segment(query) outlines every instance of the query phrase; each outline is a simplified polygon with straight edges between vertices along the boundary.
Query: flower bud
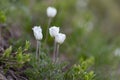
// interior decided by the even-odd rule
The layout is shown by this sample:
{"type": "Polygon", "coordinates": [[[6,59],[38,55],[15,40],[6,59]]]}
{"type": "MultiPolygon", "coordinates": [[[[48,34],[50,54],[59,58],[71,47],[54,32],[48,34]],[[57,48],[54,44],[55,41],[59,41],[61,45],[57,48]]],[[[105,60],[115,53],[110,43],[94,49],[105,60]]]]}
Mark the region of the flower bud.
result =
{"type": "Polygon", "coordinates": [[[55,37],[55,41],[60,44],[62,44],[66,38],[66,35],[61,33],[57,34],[55,37]]]}
{"type": "Polygon", "coordinates": [[[43,36],[42,34],[42,30],[40,26],[34,26],[34,28],[32,28],[34,35],[37,41],[38,40],[42,40],[43,36]]]}
{"type": "Polygon", "coordinates": [[[59,32],[59,27],[54,26],[50,28],[49,29],[49,33],[51,37],[55,37],[59,32]]]}
{"type": "Polygon", "coordinates": [[[48,7],[47,10],[47,16],[52,18],[53,16],[54,18],[57,13],[57,10],[53,7],[48,7]]]}

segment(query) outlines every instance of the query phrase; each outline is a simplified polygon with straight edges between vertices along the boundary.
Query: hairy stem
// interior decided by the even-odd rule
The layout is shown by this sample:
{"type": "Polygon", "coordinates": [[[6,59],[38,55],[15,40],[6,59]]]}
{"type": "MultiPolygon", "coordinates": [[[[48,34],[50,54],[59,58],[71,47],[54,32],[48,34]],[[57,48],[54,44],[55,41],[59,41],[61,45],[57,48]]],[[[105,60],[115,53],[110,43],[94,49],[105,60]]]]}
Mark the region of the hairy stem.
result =
{"type": "Polygon", "coordinates": [[[59,44],[56,44],[56,48],[55,55],[56,53],[55,58],[55,63],[56,63],[58,58],[59,52],[59,44]]]}
{"type": "Polygon", "coordinates": [[[54,41],[54,46],[53,57],[53,62],[55,62],[56,52],[56,48],[57,44],[55,40],[54,41]]]}
{"type": "Polygon", "coordinates": [[[36,52],[36,58],[38,61],[39,55],[39,46],[40,48],[39,43],[40,43],[38,39],[37,41],[36,52]]]}

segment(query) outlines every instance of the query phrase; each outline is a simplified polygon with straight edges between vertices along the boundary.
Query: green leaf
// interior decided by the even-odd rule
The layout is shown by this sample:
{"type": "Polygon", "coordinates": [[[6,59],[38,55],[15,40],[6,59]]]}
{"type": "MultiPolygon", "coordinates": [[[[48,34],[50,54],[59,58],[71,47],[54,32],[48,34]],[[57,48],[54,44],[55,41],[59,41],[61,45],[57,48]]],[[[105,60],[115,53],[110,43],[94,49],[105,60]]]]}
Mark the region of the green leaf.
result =
{"type": "Polygon", "coordinates": [[[17,62],[21,64],[23,64],[24,63],[23,58],[23,57],[22,53],[18,53],[16,56],[17,62]]]}
{"type": "Polygon", "coordinates": [[[22,53],[22,47],[19,47],[17,51],[17,53],[22,53]]]}
{"type": "Polygon", "coordinates": [[[28,50],[30,46],[30,42],[28,41],[26,41],[25,46],[25,50],[28,50]]]}
{"type": "Polygon", "coordinates": [[[7,49],[6,49],[3,55],[3,57],[10,57],[10,53],[12,52],[12,46],[11,46],[7,49]]]}

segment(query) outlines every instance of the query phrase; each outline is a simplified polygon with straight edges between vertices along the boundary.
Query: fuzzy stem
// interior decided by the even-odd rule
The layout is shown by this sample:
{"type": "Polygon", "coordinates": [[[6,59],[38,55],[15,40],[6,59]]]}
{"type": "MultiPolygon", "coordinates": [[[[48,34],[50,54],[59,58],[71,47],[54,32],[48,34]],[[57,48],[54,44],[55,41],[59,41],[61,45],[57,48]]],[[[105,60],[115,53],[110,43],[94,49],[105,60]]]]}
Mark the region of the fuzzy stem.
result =
{"type": "Polygon", "coordinates": [[[56,53],[55,58],[55,62],[56,64],[59,53],[59,44],[57,42],[56,46],[56,50],[55,55],[56,53]]]}
{"type": "Polygon", "coordinates": [[[56,48],[57,44],[55,40],[54,41],[54,46],[53,57],[53,62],[55,62],[56,52],[56,48]]]}
{"type": "Polygon", "coordinates": [[[39,40],[37,40],[36,52],[36,60],[38,60],[39,50],[39,40]]]}
{"type": "Polygon", "coordinates": [[[47,42],[48,37],[48,33],[50,24],[51,24],[52,18],[49,18],[48,23],[48,25],[46,31],[45,42],[45,47],[47,42]]]}
{"type": "MultiPolygon", "coordinates": [[[[38,43],[37,43],[37,45],[36,45],[36,61],[38,56],[38,43]]],[[[38,41],[37,41],[38,42],[38,41]]]]}

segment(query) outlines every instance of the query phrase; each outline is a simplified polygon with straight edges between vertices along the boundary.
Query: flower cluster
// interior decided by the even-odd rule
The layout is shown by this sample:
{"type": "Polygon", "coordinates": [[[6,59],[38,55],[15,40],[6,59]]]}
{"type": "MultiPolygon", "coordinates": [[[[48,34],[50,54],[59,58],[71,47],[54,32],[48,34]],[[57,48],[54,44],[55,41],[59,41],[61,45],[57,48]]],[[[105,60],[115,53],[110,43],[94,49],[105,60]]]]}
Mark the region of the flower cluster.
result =
{"type": "Polygon", "coordinates": [[[55,36],[55,41],[60,44],[62,44],[66,38],[66,35],[62,33],[60,33],[55,36]]]}
{"type": "MultiPolygon", "coordinates": [[[[59,27],[54,26],[50,28],[49,29],[49,33],[51,37],[54,37],[56,42],[60,44],[62,44],[66,38],[66,35],[62,33],[59,33],[60,30],[59,27]]],[[[35,35],[36,40],[42,40],[43,36],[41,27],[39,26],[34,26],[34,28],[32,28],[32,29],[34,33],[34,37],[35,35]]]]}
{"type": "Polygon", "coordinates": [[[54,26],[50,28],[49,27],[49,32],[51,37],[55,37],[59,32],[60,31],[59,27],[54,26]]]}
{"type": "Polygon", "coordinates": [[[59,31],[59,27],[54,26],[50,28],[49,27],[49,32],[52,38],[53,37],[54,37],[56,42],[60,44],[62,44],[66,38],[66,35],[62,33],[59,33],[60,29],[59,31]]]}
{"type": "MultiPolygon", "coordinates": [[[[55,26],[53,26],[49,28],[50,25],[48,26],[49,30],[49,33],[51,37],[53,37],[55,42],[54,49],[54,54],[53,52],[54,56],[55,57],[58,53],[58,48],[56,48],[60,45],[58,44],[62,44],[66,38],[66,35],[62,33],[60,33],[60,28],[55,26]]],[[[40,45],[39,46],[40,42],[39,44],[40,40],[42,40],[43,36],[41,27],[39,26],[34,26],[34,28],[32,28],[35,38],[37,41],[37,46],[36,55],[36,59],[39,55],[39,51],[40,53],[39,49],[40,45]]],[[[57,14],[57,10],[53,7],[48,7],[46,13],[47,11],[47,16],[50,18],[56,17],[54,16],[57,14]]],[[[49,24],[49,23],[48,22],[48,24],[49,24]]],[[[47,30],[48,30],[48,29],[47,28],[47,30]]],[[[47,33],[48,33],[48,32],[47,31],[47,33]]],[[[46,38],[47,38],[47,37],[46,36],[46,38]]]]}
{"type": "MultiPolygon", "coordinates": [[[[59,33],[60,29],[59,27],[54,26],[50,28],[49,29],[49,33],[51,37],[54,37],[56,42],[60,44],[62,44],[66,38],[66,35],[61,33],[59,33]]],[[[31,29],[33,29],[34,35],[37,41],[38,40],[42,40],[43,36],[42,34],[42,30],[40,26],[33,26],[35,27],[31,29]]],[[[57,12],[57,10],[53,7],[48,7],[46,13],[47,11],[47,16],[50,17],[55,17],[55,16],[57,12]]]]}

